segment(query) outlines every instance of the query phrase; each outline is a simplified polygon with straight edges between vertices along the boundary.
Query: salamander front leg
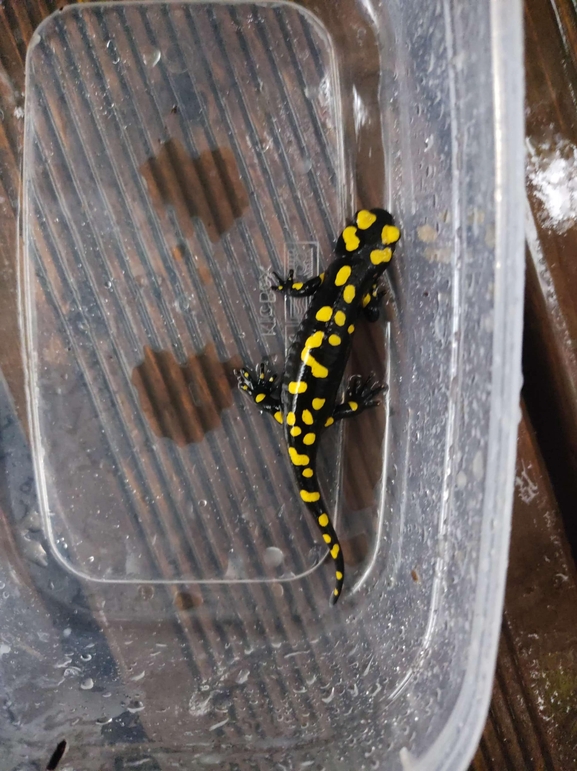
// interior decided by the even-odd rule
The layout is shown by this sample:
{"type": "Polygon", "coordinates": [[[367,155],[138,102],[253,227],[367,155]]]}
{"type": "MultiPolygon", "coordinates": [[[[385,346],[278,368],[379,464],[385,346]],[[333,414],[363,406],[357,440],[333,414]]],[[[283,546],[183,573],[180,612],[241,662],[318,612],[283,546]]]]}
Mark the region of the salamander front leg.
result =
{"type": "Polygon", "coordinates": [[[373,322],[378,321],[380,314],[380,302],[385,293],[385,289],[379,286],[379,285],[376,281],[370,292],[364,295],[362,302],[363,312],[368,321],[373,322]]]}
{"type": "Polygon", "coordinates": [[[335,407],[333,414],[334,421],[336,421],[356,415],[369,408],[377,406],[381,403],[377,396],[387,390],[388,386],[378,382],[374,376],[371,376],[364,381],[360,375],[355,375],[350,378],[343,402],[335,407]]]}
{"type": "Polygon", "coordinates": [[[272,289],[292,297],[299,297],[312,296],[319,288],[322,284],[324,279],[324,273],[321,274],[304,282],[299,280],[295,280],[294,275],[294,271],[290,270],[287,277],[283,278],[275,272],[273,275],[278,282],[271,286],[272,289]]]}
{"type": "Polygon", "coordinates": [[[270,368],[267,362],[262,362],[254,371],[246,367],[234,371],[240,388],[255,402],[259,409],[272,415],[281,425],[283,421],[279,391],[279,378],[270,368]]]}

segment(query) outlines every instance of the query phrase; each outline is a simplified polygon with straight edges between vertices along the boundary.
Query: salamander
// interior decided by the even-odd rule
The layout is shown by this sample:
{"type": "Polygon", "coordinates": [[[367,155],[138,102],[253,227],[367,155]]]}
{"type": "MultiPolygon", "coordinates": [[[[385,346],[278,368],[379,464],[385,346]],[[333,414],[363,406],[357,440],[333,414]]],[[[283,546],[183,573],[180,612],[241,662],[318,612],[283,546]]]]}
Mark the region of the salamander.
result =
{"type": "Polygon", "coordinates": [[[287,450],[299,487],[301,498],[314,517],[334,562],[336,580],[330,603],[335,605],[342,591],[345,571],[342,550],[321,494],[316,476],[316,457],[322,432],[340,420],[356,415],[379,404],[377,396],[387,388],[371,377],[364,381],[359,375],[351,376],[343,400],[337,400],[357,321],[362,314],[370,321],[378,320],[380,296],[379,281],[389,264],[401,235],[390,213],[380,208],[357,211],[353,223],[346,226],[336,241],[335,258],[325,272],[306,281],[297,279],[291,270],[285,279],[275,273],[276,283],[271,288],[288,296],[313,298],[290,346],[282,376],[275,374],[266,361],[254,369],[245,366],[236,371],[239,387],[252,398],[260,410],[270,414],[284,429],[287,450]]]}

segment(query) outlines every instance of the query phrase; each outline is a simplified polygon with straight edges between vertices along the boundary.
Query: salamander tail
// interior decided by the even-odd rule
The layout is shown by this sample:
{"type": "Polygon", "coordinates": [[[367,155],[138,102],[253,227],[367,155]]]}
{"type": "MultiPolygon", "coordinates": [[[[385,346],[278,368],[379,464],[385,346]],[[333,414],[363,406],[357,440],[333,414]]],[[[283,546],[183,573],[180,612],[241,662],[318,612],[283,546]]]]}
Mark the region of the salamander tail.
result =
{"type": "Polygon", "coordinates": [[[319,499],[314,501],[306,501],[308,509],[313,515],[322,535],[323,539],[327,546],[333,562],[335,570],[335,587],[330,598],[330,604],[335,605],[341,594],[344,581],[345,570],[342,549],[337,535],[328,516],[326,506],[321,496],[319,499]]]}

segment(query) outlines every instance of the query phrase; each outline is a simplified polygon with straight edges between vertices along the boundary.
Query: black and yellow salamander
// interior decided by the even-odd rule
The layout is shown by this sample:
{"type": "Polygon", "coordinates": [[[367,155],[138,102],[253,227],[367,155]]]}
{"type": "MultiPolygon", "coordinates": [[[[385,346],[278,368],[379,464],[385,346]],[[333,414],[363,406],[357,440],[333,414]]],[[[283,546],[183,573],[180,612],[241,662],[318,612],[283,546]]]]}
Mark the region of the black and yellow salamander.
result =
{"type": "Polygon", "coordinates": [[[283,377],[274,374],[266,363],[261,363],[256,371],[244,367],[236,372],[240,388],[249,395],[260,409],[271,414],[284,428],[287,448],[303,500],[315,518],[335,564],[336,585],[330,603],[335,604],[341,594],[344,577],[344,563],[341,547],[324,504],[316,477],[316,456],[322,432],[334,423],[378,404],[377,395],[386,388],[371,378],[363,382],[359,375],[351,377],[342,402],[335,403],[350,351],[352,338],[360,314],[375,322],[379,315],[379,280],[389,264],[400,235],[391,215],[385,210],[376,208],[357,212],[354,223],[344,228],[336,243],[334,260],[325,272],[307,281],[296,280],[291,270],[285,280],[275,274],[278,283],[272,288],[294,297],[312,296],[312,300],[289,350],[283,377]]]}

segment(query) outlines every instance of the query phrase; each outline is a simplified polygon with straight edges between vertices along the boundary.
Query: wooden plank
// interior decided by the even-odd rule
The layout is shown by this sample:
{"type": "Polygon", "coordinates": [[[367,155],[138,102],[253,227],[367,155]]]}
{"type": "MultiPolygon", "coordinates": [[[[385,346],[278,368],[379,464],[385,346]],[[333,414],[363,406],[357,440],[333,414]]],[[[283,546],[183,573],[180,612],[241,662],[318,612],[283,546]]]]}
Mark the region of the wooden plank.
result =
{"type": "Polygon", "coordinates": [[[568,0],[525,0],[526,36],[527,124],[527,192],[528,196],[526,313],[523,363],[525,379],[524,395],[556,493],[574,555],[577,555],[577,520],[574,504],[577,494],[577,303],[577,262],[574,257],[577,250],[577,80],[575,40],[575,9],[568,0]]]}
{"type": "Polygon", "coordinates": [[[562,519],[532,427],[524,408],[519,434],[511,546],[503,625],[497,669],[489,718],[472,769],[519,770],[525,769],[565,771],[572,767],[577,754],[577,630],[574,621],[577,611],[577,573],[564,531],[562,519]]]}

